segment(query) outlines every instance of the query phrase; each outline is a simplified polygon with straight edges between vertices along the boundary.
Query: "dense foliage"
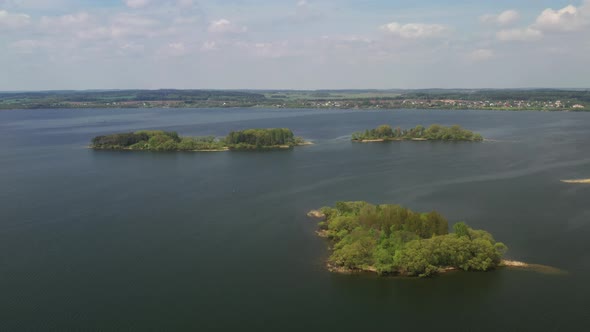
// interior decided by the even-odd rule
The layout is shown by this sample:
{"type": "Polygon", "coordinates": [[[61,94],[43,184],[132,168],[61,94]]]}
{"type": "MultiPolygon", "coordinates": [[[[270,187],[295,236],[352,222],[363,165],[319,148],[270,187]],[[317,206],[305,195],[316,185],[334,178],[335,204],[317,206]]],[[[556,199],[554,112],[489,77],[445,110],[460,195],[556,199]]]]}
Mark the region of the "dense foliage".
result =
{"type": "Polygon", "coordinates": [[[213,137],[181,137],[175,132],[168,132],[156,130],[152,131],[140,131],[132,133],[125,133],[102,136],[95,137],[92,141],[92,147],[96,149],[135,150],[166,151],[184,151],[207,150],[216,150],[225,148],[225,143],[213,137]]]}
{"type": "Polygon", "coordinates": [[[402,129],[398,127],[394,129],[388,125],[381,125],[374,129],[366,130],[363,132],[357,132],[352,135],[352,140],[356,141],[369,140],[408,140],[412,139],[429,140],[456,141],[482,141],[483,139],[481,135],[462,128],[458,125],[446,127],[435,124],[427,128],[420,125],[410,129],[402,129]]]}
{"type": "Polygon", "coordinates": [[[272,129],[251,129],[240,131],[232,132],[224,139],[218,139],[212,136],[200,137],[181,137],[175,132],[168,132],[159,130],[145,131],[139,131],[131,133],[122,133],[96,137],[92,140],[91,147],[97,149],[126,150],[171,151],[204,151],[234,149],[259,149],[285,147],[291,147],[305,143],[303,139],[295,136],[291,130],[271,128],[272,129]]]}
{"type": "Polygon", "coordinates": [[[270,129],[250,129],[239,131],[232,131],[226,138],[226,142],[230,148],[253,149],[280,147],[289,147],[302,144],[303,142],[302,138],[295,137],[293,133],[290,129],[282,128],[272,128],[270,129]]]}
{"type": "Polygon", "coordinates": [[[473,230],[463,223],[454,224],[454,233],[448,233],[448,221],[437,212],[417,213],[398,205],[373,205],[366,202],[338,202],[334,208],[325,207],[320,210],[327,218],[319,224],[322,233],[334,242],[332,254],[328,261],[333,267],[351,270],[374,270],[381,274],[398,274],[412,276],[429,276],[447,268],[455,268],[465,270],[486,271],[497,267],[507,249],[505,245],[495,241],[491,234],[482,230],[473,230]]]}

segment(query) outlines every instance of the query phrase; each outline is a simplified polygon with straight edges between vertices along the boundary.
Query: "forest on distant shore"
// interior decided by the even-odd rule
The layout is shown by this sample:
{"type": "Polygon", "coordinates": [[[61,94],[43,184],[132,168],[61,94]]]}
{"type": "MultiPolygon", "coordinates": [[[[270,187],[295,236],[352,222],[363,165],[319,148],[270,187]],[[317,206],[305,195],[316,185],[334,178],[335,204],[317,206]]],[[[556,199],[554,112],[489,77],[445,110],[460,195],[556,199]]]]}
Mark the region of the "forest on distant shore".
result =
{"type": "Polygon", "coordinates": [[[501,110],[590,111],[590,90],[586,89],[571,90],[549,89],[481,89],[477,90],[457,89],[393,90],[209,90],[185,90],[163,89],[161,90],[100,90],[78,91],[4,92],[0,92],[0,109],[90,108],[215,108],[238,107],[296,108],[367,109],[478,109],[501,110]]]}

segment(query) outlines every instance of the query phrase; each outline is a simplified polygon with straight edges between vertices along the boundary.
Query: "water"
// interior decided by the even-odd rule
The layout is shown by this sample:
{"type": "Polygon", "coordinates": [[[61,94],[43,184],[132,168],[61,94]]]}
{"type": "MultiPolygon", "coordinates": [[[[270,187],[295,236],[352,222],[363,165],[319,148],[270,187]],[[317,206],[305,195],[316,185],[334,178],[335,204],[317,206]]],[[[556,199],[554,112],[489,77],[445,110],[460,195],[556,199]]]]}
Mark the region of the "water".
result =
{"type": "Polygon", "coordinates": [[[135,110],[44,110],[0,111],[0,330],[137,330],[252,331],[327,330],[539,330],[547,331],[584,330],[590,322],[590,241],[590,186],[560,183],[560,179],[590,178],[590,113],[564,113],[468,111],[360,111],[221,109],[209,110],[143,109],[135,110]],[[473,227],[487,229],[510,247],[509,258],[553,266],[569,272],[566,276],[515,270],[502,270],[485,273],[454,273],[431,279],[380,278],[370,275],[351,276],[332,274],[323,269],[329,243],[315,236],[315,223],[304,215],[310,209],[332,204],[339,200],[365,200],[375,203],[399,203],[419,211],[438,210],[452,221],[465,221],[473,227]],[[170,153],[92,151],[84,147],[94,135],[153,128],[179,131],[183,135],[223,135],[231,130],[253,127],[287,127],[318,144],[284,152],[170,153]],[[397,142],[381,144],[351,144],[350,133],[384,123],[399,125],[460,124],[496,141],[481,143],[397,142]]]}

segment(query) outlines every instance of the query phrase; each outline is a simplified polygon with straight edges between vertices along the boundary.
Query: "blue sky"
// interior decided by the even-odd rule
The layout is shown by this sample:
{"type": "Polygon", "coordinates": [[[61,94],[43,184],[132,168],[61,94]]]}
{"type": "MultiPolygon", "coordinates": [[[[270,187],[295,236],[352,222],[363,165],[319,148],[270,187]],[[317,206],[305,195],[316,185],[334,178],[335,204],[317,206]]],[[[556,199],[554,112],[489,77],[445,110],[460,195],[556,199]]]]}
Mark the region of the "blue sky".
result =
{"type": "Polygon", "coordinates": [[[126,88],[313,89],[368,88],[433,88],[590,87],[590,0],[553,1],[543,0],[426,1],[340,0],[140,0],[0,0],[0,90],[99,89],[126,88]]]}

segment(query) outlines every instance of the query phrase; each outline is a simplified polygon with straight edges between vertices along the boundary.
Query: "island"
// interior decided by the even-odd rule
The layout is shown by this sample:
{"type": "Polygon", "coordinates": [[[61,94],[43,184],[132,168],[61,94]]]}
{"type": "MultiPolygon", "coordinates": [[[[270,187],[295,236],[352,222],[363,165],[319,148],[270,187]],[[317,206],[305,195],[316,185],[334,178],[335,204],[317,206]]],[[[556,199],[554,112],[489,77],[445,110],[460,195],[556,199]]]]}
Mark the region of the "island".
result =
{"type": "MultiPolygon", "coordinates": [[[[486,271],[494,269],[504,264],[502,258],[508,248],[502,243],[495,241],[491,234],[483,230],[474,230],[461,221],[453,226],[453,233],[449,233],[447,220],[438,212],[418,213],[399,205],[375,205],[361,201],[356,202],[339,202],[333,207],[325,207],[310,212],[308,216],[321,219],[318,234],[332,241],[332,253],[328,260],[328,268],[334,272],[372,272],[385,275],[428,277],[440,273],[454,270],[473,271],[486,271]]],[[[517,263],[506,261],[508,265],[517,263]]]]}
{"type": "Polygon", "coordinates": [[[426,128],[420,125],[410,129],[403,129],[398,127],[394,129],[389,125],[383,124],[374,129],[366,130],[363,132],[357,132],[352,134],[352,141],[357,142],[373,142],[396,141],[410,140],[417,141],[484,141],[481,135],[465,129],[458,125],[454,125],[449,127],[445,127],[440,125],[434,124],[426,128]]]}
{"type": "Polygon", "coordinates": [[[230,132],[225,138],[217,138],[213,136],[193,137],[182,137],[176,132],[157,130],[144,130],[128,133],[121,133],[94,137],[89,148],[99,150],[121,150],[144,151],[217,151],[242,150],[273,149],[287,149],[296,146],[313,144],[295,136],[290,129],[282,128],[270,128],[268,129],[250,129],[230,132]]]}

